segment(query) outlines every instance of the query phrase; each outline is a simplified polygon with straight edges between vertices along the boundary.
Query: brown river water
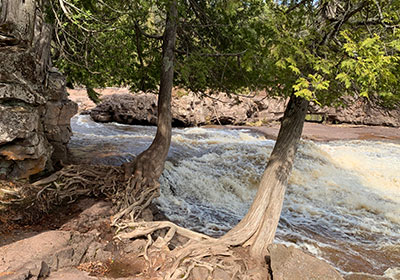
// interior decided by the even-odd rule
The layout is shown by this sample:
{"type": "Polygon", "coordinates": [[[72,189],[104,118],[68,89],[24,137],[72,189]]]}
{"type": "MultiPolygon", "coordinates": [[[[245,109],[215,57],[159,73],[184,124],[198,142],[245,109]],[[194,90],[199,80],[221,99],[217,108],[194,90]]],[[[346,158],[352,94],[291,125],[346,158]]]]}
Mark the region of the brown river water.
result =
{"type": "MultiPolygon", "coordinates": [[[[330,263],[348,279],[400,279],[400,143],[395,141],[357,140],[318,142],[302,140],[287,191],[275,242],[296,246],[330,263]]],[[[258,132],[247,129],[187,128],[174,129],[171,148],[161,181],[161,195],[156,202],[160,210],[171,220],[183,226],[214,236],[222,235],[236,224],[246,213],[254,197],[259,179],[274,145],[274,141],[266,138],[258,132]]],[[[94,123],[87,115],[73,117],[72,126],[74,135],[69,146],[75,157],[94,163],[121,164],[148,147],[155,133],[155,127],[128,126],[112,123],[106,124],[94,123]]]]}

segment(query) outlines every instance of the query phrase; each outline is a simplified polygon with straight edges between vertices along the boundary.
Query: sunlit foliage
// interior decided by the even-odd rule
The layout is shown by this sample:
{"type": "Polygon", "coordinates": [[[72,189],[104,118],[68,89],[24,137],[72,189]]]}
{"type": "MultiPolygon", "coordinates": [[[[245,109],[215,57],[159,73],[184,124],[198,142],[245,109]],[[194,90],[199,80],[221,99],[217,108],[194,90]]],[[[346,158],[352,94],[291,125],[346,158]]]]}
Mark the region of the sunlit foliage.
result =
{"type": "MultiPolygon", "coordinates": [[[[293,93],[321,104],[330,104],[340,101],[343,95],[362,96],[369,98],[381,97],[388,103],[394,104],[399,101],[400,59],[400,0],[339,0],[265,1],[261,0],[241,1],[210,1],[188,0],[179,2],[178,35],[176,50],[176,68],[175,85],[196,92],[224,91],[230,93],[248,93],[254,90],[265,90],[272,94],[288,96],[293,93]]],[[[156,90],[159,82],[162,36],[165,19],[165,6],[168,1],[112,0],[93,1],[89,0],[52,0],[50,16],[56,27],[54,55],[57,59],[57,64],[68,76],[72,82],[93,87],[112,85],[127,85],[136,90],[156,90]]]]}

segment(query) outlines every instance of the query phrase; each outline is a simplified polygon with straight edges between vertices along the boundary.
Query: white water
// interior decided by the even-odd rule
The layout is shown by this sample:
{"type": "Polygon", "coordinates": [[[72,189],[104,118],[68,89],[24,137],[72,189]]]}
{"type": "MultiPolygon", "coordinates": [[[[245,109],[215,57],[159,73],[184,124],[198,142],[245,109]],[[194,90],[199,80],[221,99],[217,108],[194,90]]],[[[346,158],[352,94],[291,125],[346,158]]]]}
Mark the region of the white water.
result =
{"type": "MultiPolygon", "coordinates": [[[[384,275],[396,280],[400,275],[400,145],[395,143],[372,141],[338,141],[326,143],[303,141],[300,146],[287,190],[277,235],[277,242],[298,246],[331,263],[343,273],[361,272],[365,275],[384,275]]],[[[160,209],[172,220],[186,227],[212,235],[221,235],[232,227],[244,216],[254,197],[260,176],[275,142],[249,130],[237,130],[190,128],[174,130],[171,149],[161,181],[161,195],[157,202],[160,209]]],[[[155,132],[155,128],[93,123],[85,116],[78,116],[73,119],[74,136],[70,147],[79,153],[98,152],[97,161],[118,164],[137,154],[149,145],[155,132]]]]}

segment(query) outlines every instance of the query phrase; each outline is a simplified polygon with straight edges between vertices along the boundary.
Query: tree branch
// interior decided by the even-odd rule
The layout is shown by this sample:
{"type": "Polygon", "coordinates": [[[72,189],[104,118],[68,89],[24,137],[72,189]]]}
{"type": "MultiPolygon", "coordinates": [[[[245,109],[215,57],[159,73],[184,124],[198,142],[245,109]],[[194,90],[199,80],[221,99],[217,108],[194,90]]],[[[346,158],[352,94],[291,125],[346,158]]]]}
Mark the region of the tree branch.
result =
{"type": "Polygon", "coordinates": [[[354,15],[365,7],[367,3],[367,1],[362,1],[362,2],[352,9],[348,8],[344,13],[342,17],[335,20],[334,29],[329,32],[327,32],[319,45],[320,46],[326,45],[329,39],[335,36],[340,30],[343,24],[344,24],[354,15]]]}
{"type": "Polygon", "coordinates": [[[285,11],[284,14],[288,14],[294,10],[302,5],[303,5],[307,2],[311,0],[303,0],[294,5],[288,8],[289,9],[285,11]]]}
{"type": "Polygon", "coordinates": [[[381,7],[378,1],[376,0],[374,2],[378,10],[379,15],[380,19],[380,23],[386,28],[394,28],[399,26],[399,24],[395,25],[389,25],[385,23],[384,18],[381,7]]]}
{"type": "Polygon", "coordinates": [[[83,30],[89,33],[93,31],[84,27],[72,19],[70,15],[72,14],[67,10],[67,9],[64,4],[64,0],[59,0],[59,3],[61,8],[65,15],[71,23],[75,24],[76,25],[83,30]]]}
{"type": "MultiPolygon", "coordinates": [[[[239,57],[244,54],[245,54],[247,50],[245,50],[240,52],[234,53],[217,53],[219,52],[213,53],[199,53],[198,55],[206,57],[223,57],[232,56],[239,57]]],[[[174,51],[179,54],[182,54],[189,55],[191,54],[186,51],[180,50],[179,49],[175,49],[174,51]]]]}
{"type": "Polygon", "coordinates": [[[135,22],[135,27],[137,30],[138,31],[144,36],[148,38],[153,39],[162,40],[163,38],[163,36],[161,35],[156,35],[148,34],[141,29],[140,26],[136,20],[135,22]]]}

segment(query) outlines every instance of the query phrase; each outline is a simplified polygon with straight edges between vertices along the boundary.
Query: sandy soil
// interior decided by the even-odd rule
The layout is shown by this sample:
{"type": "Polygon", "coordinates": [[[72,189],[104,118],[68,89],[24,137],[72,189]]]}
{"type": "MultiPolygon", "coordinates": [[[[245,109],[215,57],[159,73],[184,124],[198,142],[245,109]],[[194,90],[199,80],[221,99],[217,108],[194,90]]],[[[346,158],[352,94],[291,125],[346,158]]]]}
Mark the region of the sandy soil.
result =
{"type": "MultiPolygon", "coordinates": [[[[400,142],[400,128],[387,127],[381,126],[368,126],[344,124],[336,125],[331,125],[307,122],[305,124],[302,137],[306,139],[318,141],[347,140],[353,140],[357,139],[362,140],[392,140],[390,141],[400,142]]],[[[79,112],[89,110],[95,107],[95,105],[87,96],[85,89],[75,89],[71,90],[68,90],[70,99],[79,104],[79,112]]],[[[276,138],[279,130],[279,124],[274,124],[270,126],[254,127],[248,127],[264,134],[270,138],[276,138]]],[[[97,91],[103,96],[118,94],[129,93],[129,88],[104,88],[97,91]]]]}

